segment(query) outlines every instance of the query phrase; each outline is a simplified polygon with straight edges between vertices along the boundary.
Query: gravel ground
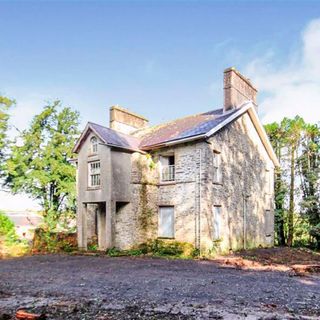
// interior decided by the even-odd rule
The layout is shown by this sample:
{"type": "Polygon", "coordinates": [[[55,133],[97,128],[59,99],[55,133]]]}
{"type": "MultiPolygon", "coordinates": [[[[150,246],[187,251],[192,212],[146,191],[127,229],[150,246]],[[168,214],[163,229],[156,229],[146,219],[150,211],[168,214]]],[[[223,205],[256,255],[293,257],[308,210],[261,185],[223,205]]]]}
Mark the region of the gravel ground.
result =
{"type": "Polygon", "coordinates": [[[24,307],[46,313],[48,319],[120,319],[294,319],[320,319],[320,278],[315,276],[302,277],[294,276],[288,272],[243,270],[222,266],[212,261],[172,260],[136,257],[138,258],[122,257],[116,258],[88,256],[44,255],[4,260],[0,260],[0,319],[10,319],[17,307],[24,307]]]}

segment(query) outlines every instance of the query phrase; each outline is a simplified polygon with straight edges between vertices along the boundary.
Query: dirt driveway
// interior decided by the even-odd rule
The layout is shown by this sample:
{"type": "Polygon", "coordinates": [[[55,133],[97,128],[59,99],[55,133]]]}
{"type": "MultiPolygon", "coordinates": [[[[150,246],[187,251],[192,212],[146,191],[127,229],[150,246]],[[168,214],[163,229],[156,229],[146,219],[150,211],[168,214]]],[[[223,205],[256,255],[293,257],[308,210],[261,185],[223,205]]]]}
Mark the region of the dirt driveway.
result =
{"type": "Polygon", "coordinates": [[[20,258],[8,260],[0,260],[0,319],[9,319],[17,307],[26,306],[46,313],[48,319],[198,319],[320,319],[320,278],[315,276],[294,276],[288,272],[278,271],[262,271],[244,270],[222,266],[215,262],[209,261],[171,260],[139,257],[135,258],[123,257],[118,258],[58,255],[45,255],[20,258]]]}

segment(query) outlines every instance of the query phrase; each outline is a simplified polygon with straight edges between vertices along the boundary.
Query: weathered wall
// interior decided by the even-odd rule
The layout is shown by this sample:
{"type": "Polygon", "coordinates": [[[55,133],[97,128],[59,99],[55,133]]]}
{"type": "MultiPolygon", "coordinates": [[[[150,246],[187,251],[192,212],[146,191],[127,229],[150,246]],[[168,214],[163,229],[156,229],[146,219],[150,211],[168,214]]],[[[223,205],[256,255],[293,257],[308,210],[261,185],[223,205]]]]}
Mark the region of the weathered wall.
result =
{"type": "Polygon", "coordinates": [[[112,200],[115,201],[129,202],[131,197],[131,191],[130,187],[131,179],[131,153],[113,149],[111,152],[111,159],[112,177],[112,200]]]}
{"type": "Polygon", "coordinates": [[[273,245],[273,172],[274,167],[247,113],[246,114],[210,138],[208,147],[212,155],[214,150],[221,152],[222,168],[222,185],[213,184],[212,173],[212,166],[213,156],[209,157],[208,169],[209,181],[203,202],[205,207],[202,213],[202,246],[209,249],[212,244],[212,206],[221,205],[223,224],[221,242],[216,244],[218,249],[225,251],[247,247],[268,246],[273,245]],[[270,210],[268,218],[266,210],[270,210]],[[246,209],[244,208],[246,199],[246,209]],[[267,234],[272,234],[269,238],[267,234]]]}
{"type": "MultiPolygon", "coordinates": [[[[249,114],[245,114],[213,136],[209,141],[191,142],[157,150],[148,155],[137,153],[130,154],[102,146],[101,151],[102,189],[93,191],[86,190],[87,182],[87,164],[89,155],[84,151],[79,153],[79,170],[84,170],[78,177],[81,182],[79,188],[79,205],[85,200],[90,202],[106,201],[110,217],[110,245],[125,249],[158,237],[158,224],[159,206],[174,205],[175,219],[175,240],[186,241],[201,247],[202,251],[238,249],[243,247],[266,246],[273,244],[273,189],[268,190],[267,175],[273,185],[273,165],[250,119],[249,114]],[[175,182],[160,182],[159,158],[161,154],[175,154],[175,182]],[[221,240],[213,243],[213,205],[221,206],[222,213],[221,240]],[[222,184],[218,185],[213,183],[213,150],[221,152],[222,184]],[[243,210],[245,198],[247,202],[247,210],[243,210]],[[123,202],[116,211],[116,202],[123,202]],[[270,210],[269,216],[266,215],[266,210],[270,210]]],[[[89,149],[84,143],[83,150],[89,149]]]]}
{"type": "Polygon", "coordinates": [[[92,205],[98,203],[103,204],[104,212],[106,222],[103,227],[105,229],[103,233],[106,237],[103,243],[103,248],[112,242],[111,227],[112,222],[111,211],[111,184],[112,180],[111,169],[111,149],[100,141],[99,140],[98,152],[92,155],[90,139],[95,135],[91,132],[90,132],[84,141],[78,154],[77,173],[77,216],[78,244],[80,248],[86,248],[88,242],[93,236],[95,227],[94,210],[98,207],[92,205]],[[101,170],[101,184],[99,188],[88,188],[88,162],[100,160],[101,170]]]}
{"type": "MultiPolygon", "coordinates": [[[[175,239],[179,241],[184,241],[195,244],[196,238],[196,213],[199,212],[199,182],[200,152],[202,152],[202,166],[206,162],[204,154],[207,148],[205,142],[199,143],[191,143],[163,149],[152,153],[152,157],[135,153],[132,157],[131,190],[131,199],[130,203],[122,208],[116,213],[115,226],[115,245],[121,248],[128,248],[132,246],[158,237],[158,222],[159,206],[174,206],[175,218],[175,239]],[[159,155],[171,153],[174,153],[176,169],[175,182],[160,182],[159,155]]],[[[206,176],[204,169],[202,180],[206,176]]]]}
{"type": "Polygon", "coordinates": [[[122,207],[116,212],[115,207],[115,222],[114,226],[115,234],[115,246],[124,249],[126,249],[150,239],[154,239],[157,235],[157,199],[158,195],[157,176],[158,172],[156,167],[149,156],[138,153],[131,154],[131,173],[127,176],[130,180],[130,202],[122,207]]]}
{"type": "Polygon", "coordinates": [[[94,135],[93,133],[90,133],[83,143],[78,155],[78,168],[77,172],[78,178],[78,199],[82,202],[90,203],[91,202],[97,202],[110,201],[111,191],[109,183],[111,180],[111,170],[108,168],[111,168],[111,151],[109,147],[100,143],[98,147],[98,152],[94,154],[91,153],[91,149],[90,140],[94,135]],[[88,188],[88,162],[100,160],[101,164],[101,186],[95,189],[93,188],[88,188]]]}

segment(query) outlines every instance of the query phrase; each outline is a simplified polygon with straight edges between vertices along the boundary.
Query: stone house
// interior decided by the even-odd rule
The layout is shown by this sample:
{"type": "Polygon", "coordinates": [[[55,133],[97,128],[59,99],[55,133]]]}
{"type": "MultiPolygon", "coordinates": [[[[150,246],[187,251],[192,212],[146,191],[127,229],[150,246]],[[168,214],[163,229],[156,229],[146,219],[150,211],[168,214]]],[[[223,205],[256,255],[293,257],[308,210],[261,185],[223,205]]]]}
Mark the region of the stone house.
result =
{"type": "Polygon", "coordinates": [[[149,240],[160,238],[192,243],[197,248],[204,251],[217,250],[223,251],[262,246],[273,246],[274,239],[273,174],[278,161],[257,114],[256,95],[257,91],[251,83],[234,68],[224,70],[224,108],[190,116],[155,126],[149,126],[147,119],[128,110],[117,106],[110,108],[110,126],[108,127],[89,122],[73,149],[77,156],[77,196],[78,210],[77,215],[78,243],[80,248],[87,249],[89,242],[97,241],[99,249],[114,248],[127,249],[149,240]]]}

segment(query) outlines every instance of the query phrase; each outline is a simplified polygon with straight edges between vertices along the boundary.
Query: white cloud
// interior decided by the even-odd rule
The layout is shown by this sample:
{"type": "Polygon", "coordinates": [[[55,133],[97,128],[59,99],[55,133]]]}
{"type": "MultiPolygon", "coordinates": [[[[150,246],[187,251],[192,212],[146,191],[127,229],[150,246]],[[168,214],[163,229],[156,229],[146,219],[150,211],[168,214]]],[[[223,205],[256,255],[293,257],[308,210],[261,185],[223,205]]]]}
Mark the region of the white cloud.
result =
{"type": "Polygon", "coordinates": [[[246,68],[245,74],[249,75],[253,82],[258,88],[259,92],[264,94],[264,98],[260,100],[259,107],[263,122],[266,123],[280,120],[284,117],[293,117],[296,115],[300,115],[308,122],[314,123],[320,120],[320,19],[315,19],[308,24],[301,36],[301,47],[294,52],[291,53],[281,67],[275,65],[277,63],[275,54],[270,50],[267,54],[252,61],[246,68]]]}

